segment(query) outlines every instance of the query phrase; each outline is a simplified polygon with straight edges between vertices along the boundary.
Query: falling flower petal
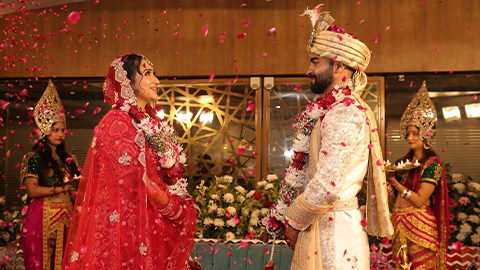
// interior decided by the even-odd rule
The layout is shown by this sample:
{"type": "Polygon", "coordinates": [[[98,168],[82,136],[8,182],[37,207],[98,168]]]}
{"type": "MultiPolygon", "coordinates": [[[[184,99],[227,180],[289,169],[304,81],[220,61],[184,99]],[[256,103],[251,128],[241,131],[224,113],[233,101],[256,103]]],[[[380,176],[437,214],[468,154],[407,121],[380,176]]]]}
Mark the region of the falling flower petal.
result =
{"type": "Polygon", "coordinates": [[[266,248],[265,247],[263,251],[265,254],[269,254],[269,250],[266,248]]]}
{"type": "Polygon", "coordinates": [[[473,96],[474,101],[475,100],[477,100],[477,95],[475,93],[473,96]]]}
{"type": "Polygon", "coordinates": [[[101,110],[101,108],[100,107],[96,107],[94,111],[93,110],[93,115],[94,115],[100,112],[101,110]]]}
{"type": "Polygon", "coordinates": [[[276,29],[274,26],[272,29],[271,27],[268,31],[268,35],[276,35],[277,33],[276,29]]]}
{"type": "Polygon", "coordinates": [[[458,242],[453,242],[452,245],[455,250],[460,250],[463,245],[463,243],[461,242],[456,241],[458,242]]]}
{"type": "Polygon", "coordinates": [[[246,152],[246,148],[243,146],[238,146],[237,149],[237,153],[240,154],[240,155],[245,153],[246,152]]]}
{"type": "Polygon", "coordinates": [[[244,20],[243,22],[243,26],[246,27],[249,25],[250,21],[248,20],[244,20]]]}
{"type": "Polygon", "coordinates": [[[77,115],[79,115],[85,113],[85,110],[79,109],[80,110],[76,110],[75,113],[77,115]]]}
{"type": "Polygon", "coordinates": [[[209,78],[209,82],[213,82],[212,81],[214,77],[215,76],[213,72],[210,72],[209,78]]]}
{"type": "Polygon", "coordinates": [[[296,85],[294,89],[294,91],[301,89],[301,85],[296,85]]]}
{"type": "Polygon", "coordinates": [[[247,33],[243,32],[237,35],[238,40],[239,39],[243,39],[246,35],[246,34],[247,33]]]}
{"type": "Polygon", "coordinates": [[[368,223],[366,219],[362,219],[360,222],[360,224],[362,227],[366,227],[368,223]]]}
{"type": "Polygon", "coordinates": [[[73,13],[72,11],[68,17],[68,20],[70,24],[74,25],[80,18],[80,13],[75,11],[73,11],[73,13]]]}
{"type": "Polygon", "coordinates": [[[203,28],[203,32],[204,38],[208,33],[208,24],[206,24],[203,28]]]}
{"type": "Polygon", "coordinates": [[[376,165],[379,166],[383,166],[383,162],[382,162],[379,160],[377,160],[376,165]]]}
{"type": "Polygon", "coordinates": [[[252,111],[254,108],[255,104],[253,103],[248,102],[250,103],[247,107],[247,111],[252,111]]]}

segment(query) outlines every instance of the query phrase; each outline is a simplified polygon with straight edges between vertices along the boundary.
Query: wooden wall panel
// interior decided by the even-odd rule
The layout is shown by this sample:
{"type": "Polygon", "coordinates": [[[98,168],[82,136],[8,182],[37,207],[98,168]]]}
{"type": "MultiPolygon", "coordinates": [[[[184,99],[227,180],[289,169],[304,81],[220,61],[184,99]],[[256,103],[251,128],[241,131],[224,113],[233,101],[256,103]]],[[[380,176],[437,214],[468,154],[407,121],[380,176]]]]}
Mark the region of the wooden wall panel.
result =
{"type": "MultiPolygon", "coordinates": [[[[39,15],[37,10],[23,16],[26,20],[23,24],[19,24],[18,14],[0,15],[0,26],[4,31],[11,21],[16,23],[17,32],[7,31],[0,42],[4,44],[0,50],[0,77],[59,76],[105,76],[109,64],[116,55],[131,52],[143,53],[153,61],[158,75],[167,77],[208,76],[212,71],[216,76],[304,74],[308,65],[308,60],[305,48],[310,30],[310,23],[307,18],[297,16],[308,6],[312,9],[318,1],[302,0],[256,0],[211,0],[153,1],[102,0],[97,4],[93,1],[70,3],[65,11],[59,6],[51,8],[58,16],[47,10],[45,15],[39,15]],[[83,10],[81,17],[70,34],[61,31],[70,12],[83,10]],[[29,45],[20,52],[21,45],[10,46],[12,39],[28,41],[29,45]],[[6,67],[5,56],[17,58],[15,67],[6,67]],[[203,36],[202,29],[207,23],[210,27],[207,36],[203,36]],[[45,40],[34,38],[29,35],[41,33],[45,36],[45,40]],[[267,30],[276,27],[277,35],[268,35],[267,30]],[[244,31],[247,35],[241,40],[236,36],[244,31]],[[26,64],[17,59],[28,55],[26,64]],[[40,71],[31,72],[32,67],[42,67],[40,71]],[[244,19],[249,21],[248,27],[243,25],[244,19]],[[225,33],[222,44],[219,37],[225,33]],[[84,35],[80,43],[78,35],[84,35]],[[17,19],[9,20],[16,15],[17,19]]],[[[480,8],[480,1],[452,0],[448,1],[388,0],[323,0],[325,10],[329,10],[338,24],[365,42],[374,53],[368,73],[451,71],[480,70],[480,51],[474,46],[480,43],[479,27],[477,27],[476,13],[480,8]]]]}

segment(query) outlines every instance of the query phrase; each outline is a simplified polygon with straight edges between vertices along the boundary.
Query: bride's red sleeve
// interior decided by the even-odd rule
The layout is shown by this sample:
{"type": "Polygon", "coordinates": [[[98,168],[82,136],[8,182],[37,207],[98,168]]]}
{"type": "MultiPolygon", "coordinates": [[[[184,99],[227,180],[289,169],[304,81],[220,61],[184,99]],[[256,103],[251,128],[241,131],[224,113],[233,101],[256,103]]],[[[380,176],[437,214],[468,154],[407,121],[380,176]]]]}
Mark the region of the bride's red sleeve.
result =
{"type": "Polygon", "coordinates": [[[132,123],[132,119],[128,114],[118,110],[111,110],[104,117],[96,128],[86,159],[77,195],[63,262],[63,269],[73,270],[82,269],[184,269],[193,245],[195,230],[195,210],[188,202],[168,193],[168,189],[160,180],[151,152],[143,136],[143,132],[138,132],[132,123]],[[181,220],[160,214],[158,209],[172,201],[175,209],[182,209],[181,220]],[[148,190],[147,179],[153,182],[162,192],[157,191],[153,194],[148,190]]]}

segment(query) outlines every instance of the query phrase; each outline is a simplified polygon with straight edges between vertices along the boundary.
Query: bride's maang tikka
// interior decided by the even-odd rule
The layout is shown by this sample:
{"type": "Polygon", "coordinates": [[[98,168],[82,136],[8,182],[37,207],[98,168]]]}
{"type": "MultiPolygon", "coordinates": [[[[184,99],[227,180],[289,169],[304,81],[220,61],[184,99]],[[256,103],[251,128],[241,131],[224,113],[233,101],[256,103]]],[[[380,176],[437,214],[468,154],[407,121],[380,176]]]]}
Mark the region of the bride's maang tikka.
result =
{"type": "Polygon", "coordinates": [[[39,138],[42,138],[50,133],[53,125],[58,122],[62,122],[66,125],[66,120],[63,107],[57,91],[56,90],[54,85],[50,79],[48,85],[42,96],[35,106],[34,114],[34,118],[37,126],[39,130],[39,138]]]}
{"type": "Polygon", "coordinates": [[[427,90],[426,81],[424,81],[418,92],[407,107],[403,114],[401,118],[400,125],[399,133],[402,140],[406,140],[408,126],[413,125],[419,128],[419,135],[427,147],[431,146],[435,132],[434,126],[437,116],[437,114],[433,103],[430,98],[427,90]]]}

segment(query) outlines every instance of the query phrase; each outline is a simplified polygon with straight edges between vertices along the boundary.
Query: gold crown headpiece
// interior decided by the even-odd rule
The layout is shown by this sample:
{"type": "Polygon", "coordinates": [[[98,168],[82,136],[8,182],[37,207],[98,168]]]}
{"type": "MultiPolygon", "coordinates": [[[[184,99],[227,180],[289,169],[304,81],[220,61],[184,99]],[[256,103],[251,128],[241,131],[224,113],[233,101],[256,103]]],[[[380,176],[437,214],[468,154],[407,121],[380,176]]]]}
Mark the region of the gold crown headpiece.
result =
{"type": "Polygon", "coordinates": [[[66,126],[66,120],[63,107],[57,91],[56,90],[51,80],[50,79],[48,85],[42,96],[38,102],[35,107],[34,116],[36,124],[39,130],[39,138],[42,138],[50,133],[53,125],[57,122],[63,122],[66,126]]]}
{"type": "Polygon", "coordinates": [[[407,107],[402,116],[400,123],[400,128],[399,132],[402,140],[406,140],[408,126],[413,125],[419,128],[420,132],[420,137],[428,148],[431,144],[435,133],[434,125],[437,117],[437,114],[433,103],[430,98],[427,90],[426,81],[424,81],[421,87],[415,96],[407,107]]]}

